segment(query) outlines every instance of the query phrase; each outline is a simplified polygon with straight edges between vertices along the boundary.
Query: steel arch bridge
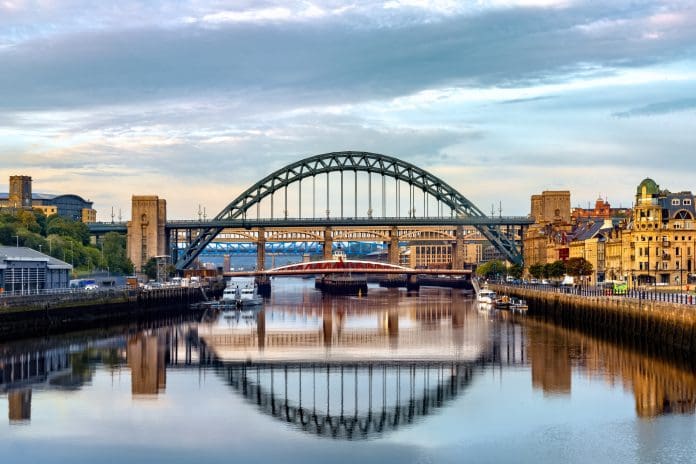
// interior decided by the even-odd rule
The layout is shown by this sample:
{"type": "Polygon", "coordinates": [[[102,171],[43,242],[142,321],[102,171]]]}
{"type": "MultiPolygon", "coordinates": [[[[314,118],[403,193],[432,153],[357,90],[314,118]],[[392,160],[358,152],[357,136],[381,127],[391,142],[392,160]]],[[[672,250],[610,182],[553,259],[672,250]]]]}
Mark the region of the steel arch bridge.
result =
{"type": "Polygon", "coordinates": [[[200,230],[199,234],[177,258],[176,267],[180,271],[190,266],[197,257],[224,229],[225,221],[238,220],[245,221],[252,208],[256,208],[256,219],[260,218],[260,206],[262,201],[270,199],[271,220],[274,215],[274,194],[281,191],[284,195],[284,219],[288,220],[288,185],[299,183],[298,211],[301,218],[302,196],[302,180],[312,178],[312,195],[316,176],[326,174],[326,187],[327,219],[329,223],[330,173],[340,173],[340,217],[344,219],[344,173],[353,171],[355,178],[355,217],[357,217],[357,201],[358,193],[357,172],[368,172],[368,216],[372,220],[372,173],[382,177],[382,211],[385,204],[385,178],[391,178],[395,180],[397,218],[401,211],[400,182],[408,184],[408,214],[415,219],[416,191],[421,191],[423,198],[423,215],[427,214],[429,205],[428,198],[435,199],[439,212],[448,207],[451,217],[481,219],[480,223],[473,223],[484,237],[509,260],[514,263],[522,263],[522,254],[514,239],[504,233],[500,225],[491,223],[487,215],[455,189],[439,178],[412,164],[390,156],[368,152],[342,151],[322,154],[309,157],[288,165],[270,174],[250,187],[231,202],[212,220],[210,226],[200,230]]]}

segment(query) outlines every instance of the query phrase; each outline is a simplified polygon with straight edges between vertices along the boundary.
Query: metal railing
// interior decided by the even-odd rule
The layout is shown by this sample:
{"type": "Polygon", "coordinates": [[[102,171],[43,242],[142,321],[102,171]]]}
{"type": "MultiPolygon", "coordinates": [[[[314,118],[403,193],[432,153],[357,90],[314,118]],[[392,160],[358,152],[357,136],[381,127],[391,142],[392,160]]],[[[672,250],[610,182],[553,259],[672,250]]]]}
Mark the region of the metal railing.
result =
{"type": "Polygon", "coordinates": [[[567,294],[598,298],[604,297],[608,298],[621,298],[669,303],[696,306],[696,294],[684,291],[676,291],[674,292],[662,291],[652,288],[644,288],[630,289],[623,291],[616,291],[609,289],[596,286],[585,286],[581,285],[571,286],[557,286],[546,284],[514,283],[503,281],[489,281],[490,283],[500,285],[516,288],[521,288],[544,292],[567,294]]]}

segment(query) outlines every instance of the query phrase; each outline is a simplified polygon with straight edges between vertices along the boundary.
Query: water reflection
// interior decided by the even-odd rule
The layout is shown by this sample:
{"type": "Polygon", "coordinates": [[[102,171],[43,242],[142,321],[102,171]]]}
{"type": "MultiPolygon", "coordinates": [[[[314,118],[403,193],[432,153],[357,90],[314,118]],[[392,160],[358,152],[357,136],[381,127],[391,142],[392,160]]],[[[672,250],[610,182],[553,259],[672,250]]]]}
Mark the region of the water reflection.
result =
{"type": "Polygon", "coordinates": [[[350,440],[375,438],[422,421],[434,413],[441,413],[468,392],[476,378],[490,372],[512,368],[529,373],[528,385],[541,392],[570,401],[578,378],[611,386],[619,384],[634,394],[636,415],[644,419],[672,413],[693,414],[696,407],[696,375],[688,369],[574,332],[514,316],[507,313],[480,313],[471,301],[452,290],[423,290],[417,298],[396,290],[376,290],[367,298],[326,298],[308,288],[291,289],[277,293],[261,311],[205,315],[202,321],[175,321],[139,330],[116,329],[100,336],[81,334],[43,340],[31,340],[0,345],[0,392],[7,396],[9,424],[31,424],[33,400],[47,391],[79,391],[89,386],[98,369],[130,373],[130,394],[133,399],[156,399],[170,394],[167,390],[168,375],[174,370],[197,375],[204,369],[226,385],[226,391],[253,405],[257,412],[310,435],[350,440]]]}
{"type": "Polygon", "coordinates": [[[604,381],[611,385],[619,383],[625,388],[631,390],[635,399],[635,410],[638,417],[651,418],[670,413],[693,414],[696,410],[696,374],[687,367],[681,367],[665,360],[645,355],[610,342],[586,336],[578,332],[546,324],[528,322],[527,332],[530,346],[530,353],[532,368],[532,380],[535,388],[541,388],[545,393],[560,394],[571,394],[571,369],[573,368],[590,379],[604,381]]]}

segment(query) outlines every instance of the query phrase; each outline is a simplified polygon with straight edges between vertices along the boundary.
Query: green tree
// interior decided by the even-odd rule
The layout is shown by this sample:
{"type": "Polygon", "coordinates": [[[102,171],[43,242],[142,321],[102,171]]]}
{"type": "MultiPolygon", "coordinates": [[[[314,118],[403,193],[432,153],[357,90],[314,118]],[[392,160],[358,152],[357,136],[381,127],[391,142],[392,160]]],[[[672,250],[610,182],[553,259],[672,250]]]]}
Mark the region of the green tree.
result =
{"type": "Polygon", "coordinates": [[[529,273],[532,277],[537,279],[542,278],[542,277],[544,273],[544,265],[537,263],[532,265],[529,268],[529,273]]]}
{"type": "Polygon", "coordinates": [[[477,275],[489,278],[497,276],[504,274],[506,270],[505,266],[503,262],[499,260],[494,260],[484,263],[477,267],[476,271],[477,275]]]}
{"type": "Polygon", "coordinates": [[[513,264],[508,270],[508,274],[514,278],[516,279],[520,279],[523,273],[523,266],[517,264],[513,264]]]}
{"type": "Polygon", "coordinates": [[[566,273],[574,277],[578,277],[590,275],[593,271],[593,267],[591,263],[585,259],[580,257],[575,257],[569,259],[566,264],[566,273]]]}
{"type": "Polygon", "coordinates": [[[82,244],[88,244],[90,235],[86,224],[77,221],[73,221],[55,215],[48,218],[46,229],[47,234],[55,234],[64,237],[70,237],[82,244]]]}
{"type": "Polygon", "coordinates": [[[559,279],[563,277],[566,272],[566,265],[564,261],[560,260],[557,260],[547,265],[546,273],[548,278],[559,279]]]}
{"type": "Polygon", "coordinates": [[[114,232],[108,232],[102,239],[102,253],[104,258],[102,266],[107,266],[111,272],[129,275],[133,273],[133,264],[126,254],[126,236],[114,232]]]}
{"type": "Polygon", "coordinates": [[[153,257],[148,260],[145,264],[142,269],[143,273],[147,275],[149,279],[156,279],[157,277],[157,262],[156,258],[153,257]]]}

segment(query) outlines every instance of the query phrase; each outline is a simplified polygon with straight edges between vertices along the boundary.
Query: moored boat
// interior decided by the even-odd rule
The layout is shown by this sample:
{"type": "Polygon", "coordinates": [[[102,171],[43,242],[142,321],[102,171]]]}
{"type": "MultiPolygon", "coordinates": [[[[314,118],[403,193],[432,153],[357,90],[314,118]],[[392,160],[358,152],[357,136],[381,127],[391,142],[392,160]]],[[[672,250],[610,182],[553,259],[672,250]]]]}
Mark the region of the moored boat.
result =
{"type": "Polygon", "coordinates": [[[516,312],[523,313],[527,311],[528,310],[528,306],[525,300],[518,298],[512,297],[514,298],[510,298],[510,300],[509,307],[511,311],[516,312]]]}
{"type": "Polygon", "coordinates": [[[480,303],[493,304],[495,301],[497,296],[495,292],[485,287],[479,291],[477,297],[477,301],[480,303]]]}
{"type": "Polygon", "coordinates": [[[510,305],[510,299],[507,295],[503,295],[503,296],[496,298],[494,304],[497,310],[498,309],[509,309],[510,305]]]}

